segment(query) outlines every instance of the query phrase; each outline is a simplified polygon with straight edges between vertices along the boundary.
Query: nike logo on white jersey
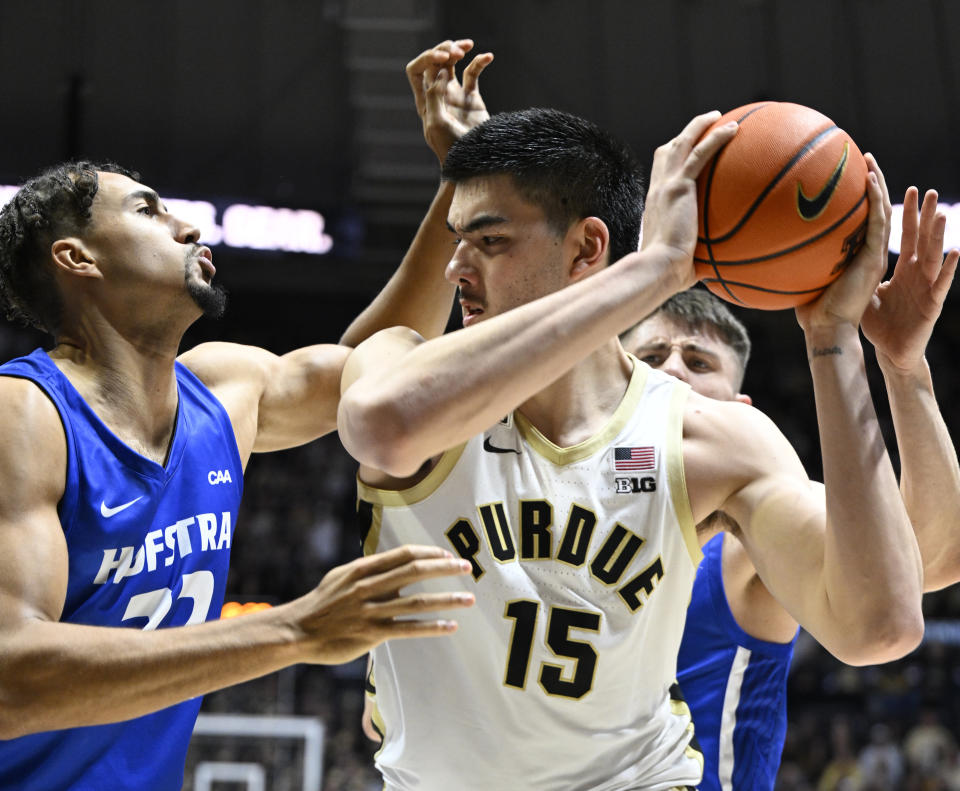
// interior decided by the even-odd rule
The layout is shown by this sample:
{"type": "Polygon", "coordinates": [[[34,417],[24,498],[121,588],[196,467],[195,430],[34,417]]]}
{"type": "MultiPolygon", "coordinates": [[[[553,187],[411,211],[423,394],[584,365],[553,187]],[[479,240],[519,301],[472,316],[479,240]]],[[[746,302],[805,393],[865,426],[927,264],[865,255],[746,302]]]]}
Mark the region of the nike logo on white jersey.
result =
{"type": "Polygon", "coordinates": [[[142,498],[141,496],[126,503],[113,507],[108,507],[102,499],[100,508],[102,517],[109,518],[131,506],[142,498]]]}

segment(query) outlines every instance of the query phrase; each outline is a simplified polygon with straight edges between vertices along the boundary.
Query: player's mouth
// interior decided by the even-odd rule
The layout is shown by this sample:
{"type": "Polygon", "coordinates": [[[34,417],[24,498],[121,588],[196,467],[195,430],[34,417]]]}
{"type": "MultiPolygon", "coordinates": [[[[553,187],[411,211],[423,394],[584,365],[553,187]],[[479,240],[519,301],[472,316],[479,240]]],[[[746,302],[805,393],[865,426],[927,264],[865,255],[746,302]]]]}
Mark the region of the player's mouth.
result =
{"type": "Polygon", "coordinates": [[[483,308],[476,302],[462,298],[459,301],[461,306],[463,318],[462,321],[464,327],[469,326],[479,320],[480,316],[484,314],[483,308]]]}
{"type": "Polygon", "coordinates": [[[216,274],[216,270],[212,260],[212,253],[210,249],[206,247],[201,247],[197,252],[197,259],[201,269],[205,276],[205,281],[209,283],[216,274]]]}

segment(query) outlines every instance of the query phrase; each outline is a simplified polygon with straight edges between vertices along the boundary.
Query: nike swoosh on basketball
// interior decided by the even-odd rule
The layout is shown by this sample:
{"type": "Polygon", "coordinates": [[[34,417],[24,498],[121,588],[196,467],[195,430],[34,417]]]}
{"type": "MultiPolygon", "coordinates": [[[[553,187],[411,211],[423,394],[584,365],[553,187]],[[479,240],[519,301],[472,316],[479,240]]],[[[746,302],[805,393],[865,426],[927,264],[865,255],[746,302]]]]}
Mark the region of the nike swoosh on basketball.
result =
{"type": "Polygon", "coordinates": [[[131,506],[142,498],[141,496],[126,503],[113,507],[108,507],[102,499],[100,508],[102,517],[109,518],[131,506]]]}
{"type": "Polygon", "coordinates": [[[485,437],[483,445],[483,449],[488,452],[495,453],[508,453],[512,452],[520,455],[520,451],[513,448],[504,448],[493,446],[488,437],[485,437]]]}
{"type": "Polygon", "coordinates": [[[801,184],[797,183],[797,209],[804,220],[813,220],[823,212],[835,191],[844,170],[847,161],[849,144],[845,143],[841,157],[832,174],[819,193],[810,198],[805,195],[801,184]]]}

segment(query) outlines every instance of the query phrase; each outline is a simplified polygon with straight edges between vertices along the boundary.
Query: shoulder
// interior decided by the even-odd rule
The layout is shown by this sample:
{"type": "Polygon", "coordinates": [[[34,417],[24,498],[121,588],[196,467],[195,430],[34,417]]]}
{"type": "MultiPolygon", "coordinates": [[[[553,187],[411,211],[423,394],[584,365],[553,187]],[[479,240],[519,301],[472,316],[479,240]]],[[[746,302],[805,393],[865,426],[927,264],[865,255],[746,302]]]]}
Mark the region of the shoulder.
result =
{"type": "Polygon", "coordinates": [[[0,375],[0,399],[4,405],[3,414],[0,426],[4,434],[26,431],[27,433],[47,427],[61,427],[58,410],[44,390],[36,382],[20,376],[0,375]]]}
{"type": "Polygon", "coordinates": [[[66,437],[59,412],[50,398],[36,383],[20,377],[0,376],[0,401],[4,405],[3,416],[0,420],[0,475],[7,495],[32,492],[37,495],[55,493],[58,501],[65,486],[67,450],[66,437]]]}
{"type": "Polygon", "coordinates": [[[724,450],[728,457],[726,461],[736,464],[739,459],[749,463],[760,462],[770,462],[777,463],[785,457],[791,460],[796,457],[792,447],[774,422],[756,407],[737,401],[722,401],[705,397],[691,391],[685,407],[683,436],[685,441],[702,443],[712,451],[724,450]]]}
{"type": "Polygon", "coordinates": [[[254,383],[264,377],[274,355],[259,347],[223,342],[211,342],[198,345],[178,356],[178,361],[190,370],[206,385],[212,389],[221,385],[242,382],[254,383]]]}
{"type": "Polygon", "coordinates": [[[698,522],[722,507],[727,498],[734,492],[753,482],[784,475],[806,483],[807,476],[795,451],[774,423],[755,407],[737,401],[718,401],[690,392],[684,409],[683,426],[683,455],[685,474],[695,518],[698,522]]]}

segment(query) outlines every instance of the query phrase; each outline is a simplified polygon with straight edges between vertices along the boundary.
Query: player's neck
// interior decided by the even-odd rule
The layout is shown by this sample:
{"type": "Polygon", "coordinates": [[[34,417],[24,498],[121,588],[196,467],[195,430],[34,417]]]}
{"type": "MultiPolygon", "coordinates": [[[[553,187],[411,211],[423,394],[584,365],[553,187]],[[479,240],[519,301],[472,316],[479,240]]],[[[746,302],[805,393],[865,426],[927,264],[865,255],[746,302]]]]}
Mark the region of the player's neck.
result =
{"type": "Polygon", "coordinates": [[[570,447],[591,438],[605,426],[622,400],[632,375],[632,365],[617,340],[613,339],[577,365],[566,374],[520,406],[519,411],[549,440],[560,447],[570,447]]]}
{"type": "Polygon", "coordinates": [[[159,461],[165,456],[176,417],[178,398],[174,364],[176,348],[168,344],[135,342],[115,333],[101,333],[93,337],[89,333],[75,334],[62,333],[50,356],[88,404],[114,433],[141,454],[159,461]]]}

